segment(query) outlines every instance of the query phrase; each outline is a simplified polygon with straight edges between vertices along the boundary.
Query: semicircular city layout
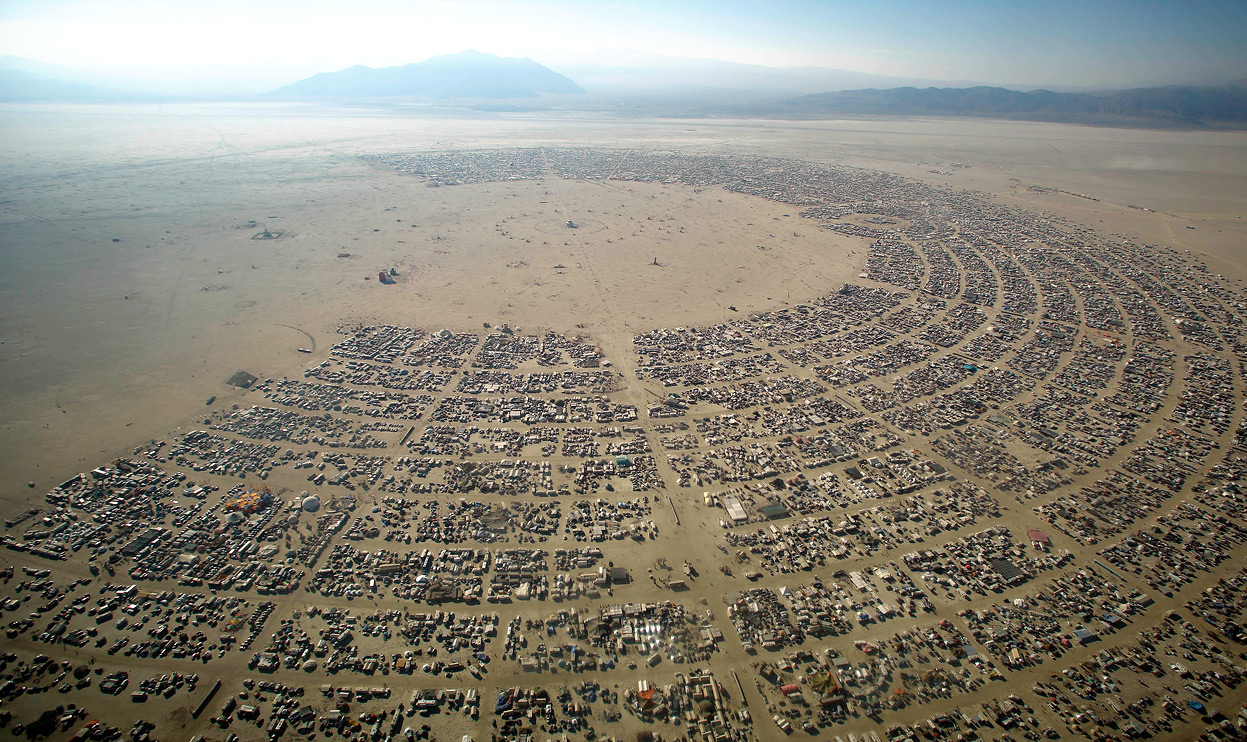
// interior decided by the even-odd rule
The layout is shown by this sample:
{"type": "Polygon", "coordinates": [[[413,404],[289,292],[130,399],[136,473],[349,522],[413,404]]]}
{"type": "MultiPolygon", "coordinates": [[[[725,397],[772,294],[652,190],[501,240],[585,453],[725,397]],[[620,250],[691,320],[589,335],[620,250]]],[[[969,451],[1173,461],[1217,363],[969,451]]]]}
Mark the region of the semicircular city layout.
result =
{"type": "MultiPolygon", "coordinates": [[[[1167,247],[983,192],[835,163],[652,146],[369,149],[334,167],[364,168],[377,195],[328,200],[207,232],[232,251],[229,267],[204,266],[200,299],[263,322],[263,361],[220,369],[171,435],[86,458],[9,510],[2,538],[10,566],[0,600],[8,638],[1,666],[6,709],[58,704],[67,731],[99,718],[152,717],[161,739],[183,737],[706,740],[809,738],[842,740],[1194,737],[1240,714],[1235,689],[1243,679],[1244,395],[1243,286],[1190,250],[1167,247]],[[321,280],[271,289],[308,313],[267,314],[263,286],[236,289],[270,255],[321,280]],[[366,208],[350,239],[317,222],[318,210],[366,208]],[[337,317],[309,314],[322,297],[337,317]]],[[[175,310],[138,292],[121,300],[157,314],[175,310]]]]}

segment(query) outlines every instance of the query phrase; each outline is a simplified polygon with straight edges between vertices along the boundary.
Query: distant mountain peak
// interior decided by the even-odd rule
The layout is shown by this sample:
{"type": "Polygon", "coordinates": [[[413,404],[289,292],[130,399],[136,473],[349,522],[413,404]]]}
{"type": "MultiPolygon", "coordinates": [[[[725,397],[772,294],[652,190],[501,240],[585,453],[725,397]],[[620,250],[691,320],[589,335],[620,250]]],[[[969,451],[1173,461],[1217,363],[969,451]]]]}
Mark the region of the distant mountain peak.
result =
{"type": "Polygon", "coordinates": [[[527,58],[506,58],[469,49],[453,54],[439,55],[418,63],[382,68],[374,68],[358,65],[337,72],[321,73],[273,91],[270,96],[281,98],[348,99],[391,97],[439,99],[485,98],[489,99],[530,98],[545,94],[575,94],[585,92],[570,79],[527,58]]]}

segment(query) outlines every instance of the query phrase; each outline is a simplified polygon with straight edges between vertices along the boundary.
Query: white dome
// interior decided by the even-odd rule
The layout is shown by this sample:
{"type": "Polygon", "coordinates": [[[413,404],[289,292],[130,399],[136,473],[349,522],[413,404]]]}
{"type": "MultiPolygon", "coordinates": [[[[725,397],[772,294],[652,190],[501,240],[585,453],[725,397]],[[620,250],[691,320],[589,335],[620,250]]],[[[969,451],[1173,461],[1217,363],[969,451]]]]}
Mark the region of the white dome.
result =
{"type": "Polygon", "coordinates": [[[320,506],[319,498],[315,496],[308,496],[302,502],[302,509],[308,512],[315,512],[319,510],[320,506]]]}

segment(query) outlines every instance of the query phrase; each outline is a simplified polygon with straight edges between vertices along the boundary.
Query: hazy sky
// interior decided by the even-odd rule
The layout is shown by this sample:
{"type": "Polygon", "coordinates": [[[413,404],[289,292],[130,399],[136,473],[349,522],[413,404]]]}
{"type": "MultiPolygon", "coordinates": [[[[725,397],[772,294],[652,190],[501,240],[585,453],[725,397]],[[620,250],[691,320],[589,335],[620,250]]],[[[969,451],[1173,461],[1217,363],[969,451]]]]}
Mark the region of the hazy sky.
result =
{"type": "Polygon", "coordinates": [[[904,76],[1008,84],[1109,85],[1247,76],[1247,0],[999,0],[979,2],[858,0],[620,0],[616,2],[569,0],[0,0],[0,52],[52,63],[127,68],[145,76],[184,74],[289,79],[357,64],[386,67],[468,49],[546,61],[607,47],[780,66],[816,65],[904,76]]]}

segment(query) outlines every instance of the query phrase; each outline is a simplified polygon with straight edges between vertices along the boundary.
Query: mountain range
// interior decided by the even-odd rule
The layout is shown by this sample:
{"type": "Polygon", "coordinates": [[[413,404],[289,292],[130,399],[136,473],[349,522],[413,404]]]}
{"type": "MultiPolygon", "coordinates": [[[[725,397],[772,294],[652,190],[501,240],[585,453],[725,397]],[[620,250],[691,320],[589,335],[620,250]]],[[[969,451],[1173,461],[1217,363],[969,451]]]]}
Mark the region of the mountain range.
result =
{"type": "Polygon", "coordinates": [[[0,56],[0,101],[42,102],[81,102],[90,103],[115,101],[129,98],[131,94],[92,84],[70,69],[13,56],[0,56]]]}
{"type": "Polygon", "coordinates": [[[916,115],[996,117],[1040,121],[1091,123],[1140,123],[1180,125],[1247,123],[1247,88],[1239,83],[1220,86],[1185,86],[1179,85],[1090,93],[1062,93],[1043,89],[1024,92],[997,87],[979,86],[964,88],[900,88],[848,90],[803,96],[789,103],[786,113],[822,115],[834,114],[911,116],[916,115]]]}
{"type": "Polygon", "coordinates": [[[506,58],[469,50],[456,54],[436,56],[422,62],[383,68],[374,68],[358,65],[336,72],[320,73],[278,89],[264,97],[283,99],[357,99],[399,97],[436,100],[533,98],[543,94],[577,94],[585,92],[570,79],[527,58],[506,58]]]}
{"type": "Polygon", "coordinates": [[[133,79],[111,78],[97,70],[79,70],[13,57],[0,57],[0,102],[130,102],[179,100],[303,101],[384,104],[396,101],[470,107],[486,111],[565,110],[636,116],[736,116],[768,118],[846,116],[970,116],[1109,125],[1247,127],[1247,81],[1221,85],[1174,85],[1107,91],[1018,90],[959,82],[921,80],[819,67],[783,68],[606,49],[589,56],[547,57],[561,72],[527,58],[506,58],[471,50],[399,66],[374,68],[358,65],[334,72],[319,73],[263,93],[203,89],[204,80],[166,78],[163,91],[136,85],[133,79]]]}

